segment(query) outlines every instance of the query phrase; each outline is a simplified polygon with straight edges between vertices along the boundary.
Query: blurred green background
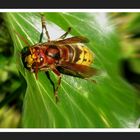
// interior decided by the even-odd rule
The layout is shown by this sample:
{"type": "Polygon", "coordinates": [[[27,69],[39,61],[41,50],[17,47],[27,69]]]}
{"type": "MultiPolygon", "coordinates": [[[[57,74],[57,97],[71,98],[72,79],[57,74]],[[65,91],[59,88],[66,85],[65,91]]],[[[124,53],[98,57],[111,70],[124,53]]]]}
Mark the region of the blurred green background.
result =
{"type": "MultiPolygon", "coordinates": [[[[17,64],[17,63],[14,57],[14,47],[12,37],[11,39],[9,28],[6,20],[5,19],[5,13],[0,13],[0,127],[3,128],[18,128],[23,127],[21,121],[22,118],[23,104],[25,92],[27,86],[25,81],[18,71],[17,64]]],[[[121,77],[125,79],[126,83],[127,82],[136,90],[137,94],[140,94],[140,13],[107,13],[109,20],[112,24],[116,34],[119,38],[120,48],[119,47],[120,54],[117,54],[122,57],[120,57],[119,69],[121,77]]]]}

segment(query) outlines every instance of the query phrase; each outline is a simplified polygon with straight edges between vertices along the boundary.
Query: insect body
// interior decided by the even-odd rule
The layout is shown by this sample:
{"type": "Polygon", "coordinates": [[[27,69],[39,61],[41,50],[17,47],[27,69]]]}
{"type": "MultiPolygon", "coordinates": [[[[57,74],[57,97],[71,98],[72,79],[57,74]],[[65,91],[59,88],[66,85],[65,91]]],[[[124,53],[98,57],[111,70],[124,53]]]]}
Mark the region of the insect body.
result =
{"type": "MultiPolygon", "coordinates": [[[[35,45],[23,48],[21,52],[22,60],[24,67],[30,71],[35,73],[37,79],[38,70],[39,71],[46,71],[51,70],[59,77],[57,85],[55,89],[52,79],[51,82],[53,84],[54,90],[54,94],[56,98],[58,101],[57,92],[61,82],[61,73],[64,74],[82,78],[88,78],[96,74],[96,69],[95,69],[91,67],[90,66],[93,61],[93,55],[91,51],[86,47],[84,43],[88,43],[89,42],[87,38],[79,36],[65,39],[65,38],[72,28],[68,28],[68,31],[57,40],[51,41],[47,30],[45,20],[43,16],[42,19],[42,32],[41,34],[39,43],[35,44],[35,45]],[[48,42],[42,43],[43,32],[44,30],[48,38],[48,42]]],[[[50,77],[47,72],[48,79],[49,78],[50,80],[50,77]]],[[[23,41],[27,44],[24,40],[23,38],[23,41]]]]}

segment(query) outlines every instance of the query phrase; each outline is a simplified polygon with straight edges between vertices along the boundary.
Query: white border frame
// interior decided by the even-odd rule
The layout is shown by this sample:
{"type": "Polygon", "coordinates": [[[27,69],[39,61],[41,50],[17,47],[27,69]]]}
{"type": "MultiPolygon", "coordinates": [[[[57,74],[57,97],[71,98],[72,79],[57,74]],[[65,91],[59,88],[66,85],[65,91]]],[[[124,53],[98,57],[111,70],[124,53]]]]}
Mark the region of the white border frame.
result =
{"type": "MultiPolygon", "coordinates": [[[[30,128],[32,129],[26,128],[0,128],[0,132],[140,132],[140,129],[138,128],[69,128],[71,129],[67,128],[30,128]]],[[[101,12],[99,13],[104,12],[140,12],[140,9],[0,9],[0,12],[101,12]]]]}
{"type": "Polygon", "coordinates": [[[0,12],[140,12],[140,9],[0,9],[0,12]]]}

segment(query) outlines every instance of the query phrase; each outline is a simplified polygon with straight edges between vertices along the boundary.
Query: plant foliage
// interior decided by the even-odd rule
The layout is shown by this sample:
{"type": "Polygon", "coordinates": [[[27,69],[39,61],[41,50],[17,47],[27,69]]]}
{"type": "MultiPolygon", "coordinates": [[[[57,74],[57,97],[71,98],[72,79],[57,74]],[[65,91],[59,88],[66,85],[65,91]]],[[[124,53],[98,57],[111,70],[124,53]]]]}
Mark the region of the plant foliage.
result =
{"type": "MultiPolygon", "coordinates": [[[[15,34],[15,31],[27,39],[30,44],[33,45],[39,41],[41,30],[41,17],[39,13],[5,13],[5,19],[13,40],[15,48],[15,52],[14,55],[16,64],[18,69],[25,79],[27,83],[27,88],[24,101],[22,121],[23,127],[27,127],[31,128],[35,127],[40,128],[100,128],[129,127],[138,127],[137,121],[139,111],[137,101],[138,97],[135,90],[121,77],[121,73],[119,66],[121,57],[119,41],[118,37],[114,30],[114,25],[105,13],[44,13],[47,19],[47,25],[51,38],[55,39],[62,35],[66,31],[68,27],[72,27],[71,36],[81,35],[86,37],[91,41],[87,46],[95,53],[95,58],[93,66],[97,68],[101,71],[100,75],[93,77],[96,81],[96,84],[86,80],[68,76],[63,74],[62,83],[59,90],[59,97],[60,101],[56,104],[54,98],[52,85],[43,72],[39,72],[38,81],[34,75],[24,68],[19,55],[22,48],[27,45],[15,34]]],[[[57,77],[50,71],[51,76],[55,83],[57,83],[57,77]]],[[[47,41],[45,36],[43,42],[47,41]]]]}

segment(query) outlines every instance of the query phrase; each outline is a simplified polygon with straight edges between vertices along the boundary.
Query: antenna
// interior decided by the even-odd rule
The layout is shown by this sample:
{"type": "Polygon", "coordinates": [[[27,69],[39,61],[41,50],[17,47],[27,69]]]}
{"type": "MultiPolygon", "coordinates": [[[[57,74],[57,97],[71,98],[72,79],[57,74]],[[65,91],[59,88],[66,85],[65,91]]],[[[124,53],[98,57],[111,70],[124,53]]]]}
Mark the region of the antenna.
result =
{"type": "Polygon", "coordinates": [[[30,46],[30,45],[26,39],[16,31],[14,29],[14,31],[19,38],[28,46],[30,46]]]}

